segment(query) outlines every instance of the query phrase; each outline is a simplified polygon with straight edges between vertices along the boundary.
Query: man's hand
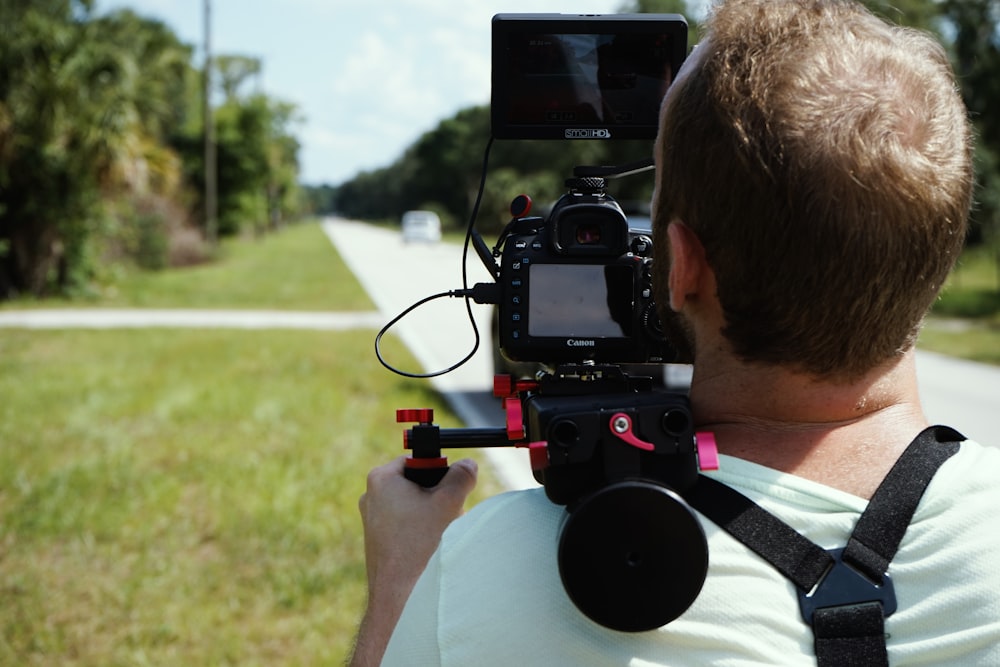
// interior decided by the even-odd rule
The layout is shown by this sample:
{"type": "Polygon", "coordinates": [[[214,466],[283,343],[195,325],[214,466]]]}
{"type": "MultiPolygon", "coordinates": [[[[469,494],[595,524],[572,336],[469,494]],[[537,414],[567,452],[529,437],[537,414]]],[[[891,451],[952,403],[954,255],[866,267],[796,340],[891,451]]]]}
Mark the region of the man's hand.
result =
{"type": "Polygon", "coordinates": [[[477,479],[477,464],[468,458],[454,463],[437,487],[424,488],[406,479],[403,474],[405,456],[374,469],[368,475],[366,492],[358,502],[364,527],[366,562],[368,577],[368,606],[359,631],[351,663],[352,667],[365,667],[379,664],[393,630],[412,589],[439,543],[442,534],[449,524],[462,513],[465,500],[474,487],[477,479]]]}

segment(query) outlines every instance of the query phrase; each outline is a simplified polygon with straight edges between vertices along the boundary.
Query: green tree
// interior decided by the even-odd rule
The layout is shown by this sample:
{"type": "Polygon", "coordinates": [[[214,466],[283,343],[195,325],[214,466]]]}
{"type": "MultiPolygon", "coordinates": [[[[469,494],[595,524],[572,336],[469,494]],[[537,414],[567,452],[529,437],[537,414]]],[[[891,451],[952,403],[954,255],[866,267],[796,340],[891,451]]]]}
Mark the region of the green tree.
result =
{"type": "Polygon", "coordinates": [[[0,7],[0,153],[0,297],[20,293],[40,294],[69,288],[84,282],[94,263],[92,241],[105,219],[105,194],[120,187],[139,188],[150,185],[150,165],[168,165],[173,162],[155,149],[161,135],[178,123],[178,111],[172,101],[187,52],[161,24],[141,20],[127,12],[96,21],[91,18],[91,3],[83,0],[6,0],[0,7]]]}
{"type": "Polygon", "coordinates": [[[898,24],[939,33],[943,26],[941,11],[939,4],[930,0],[862,0],[864,4],[875,13],[890,21],[898,24]]]}
{"type": "MultiPolygon", "coordinates": [[[[213,111],[217,149],[218,234],[232,236],[247,227],[262,232],[298,215],[305,206],[303,194],[298,183],[299,170],[298,153],[300,146],[293,132],[300,119],[297,106],[259,92],[259,85],[246,85],[261,72],[261,60],[249,56],[221,54],[213,57],[214,78],[225,100],[213,111]]],[[[201,122],[188,124],[171,140],[183,157],[188,181],[203,199],[205,181],[202,118],[201,122]]],[[[199,89],[192,93],[200,100],[203,92],[199,89]]]]}
{"type": "Polygon", "coordinates": [[[1000,265],[1000,118],[996,112],[1000,102],[1000,6],[993,0],[944,0],[943,5],[944,16],[954,32],[952,47],[963,94],[979,133],[977,149],[978,187],[976,208],[973,212],[972,240],[990,242],[1000,265]]]}
{"type": "Polygon", "coordinates": [[[219,234],[232,236],[248,225],[258,232],[278,225],[287,217],[297,212],[299,191],[297,183],[298,171],[297,154],[299,146],[290,129],[297,118],[294,105],[277,101],[265,95],[257,94],[244,98],[234,98],[220,106],[215,113],[218,162],[219,234]]]}
{"type": "Polygon", "coordinates": [[[310,214],[320,215],[331,214],[337,212],[336,204],[337,196],[337,187],[327,184],[322,184],[313,186],[303,186],[304,211],[310,214]]]}
{"type": "Polygon", "coordinates": [[[698,37],[698,23],[694,16],[691,4],[685,0],[629,0],[621,6],[620,11],[624,13],[667,13],[680,14],[688,20],[688,48],[697,43],[698,37]]]}
{"type": "Polygon", "coordinates": [[[240,97],[240,90],[251,77],[259,77],[262,68],[261,59],[252,57],[237,55],[219,55],[213,57],[213,64],[218,76],[218,81],[227,101],[240,97]]]}
{"type": "Polygon", "coordinates": [[[3,255],[0,290],[5,295],[22,292],[39,294],[69,284],[82,256],[99,201],[99,187],[128,143],[130,108],[117,93],[117,82],[128,73],[130,63],[106,44],[89,42],[84,20],[89,10],[88,3],[50,2],[9,2],[4,4],[0,42],[0,92],[3,138],[0,142],[0,236],[3,255]]]}

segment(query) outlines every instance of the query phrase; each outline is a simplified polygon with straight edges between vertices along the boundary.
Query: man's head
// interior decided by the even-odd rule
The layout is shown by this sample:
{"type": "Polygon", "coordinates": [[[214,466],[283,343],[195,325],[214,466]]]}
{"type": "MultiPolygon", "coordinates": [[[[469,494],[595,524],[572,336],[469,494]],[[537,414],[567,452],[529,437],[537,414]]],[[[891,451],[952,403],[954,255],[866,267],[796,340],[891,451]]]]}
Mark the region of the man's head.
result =
{"type": "MultiPolygon", "coordinates": [[[[911,348],[921,321],[962,249],[972,188],[971,137],[965,111],[943,49],[927,35],[885,24],[855,3],[835,0],[733,0],[717,7],[707,23],[707,35],[664,102],[657,148],[657,191],[654,199],[656,260],[662,266],[669,258],[668,223],[685,223],[703,244],[725,319],[723,333],[736,354],[747,361],[781,365],[825,379],[851,380],[911,348]]],[[[663,310],[669,301],[666,271],[659,271],[654,288],[663,310]]]]}

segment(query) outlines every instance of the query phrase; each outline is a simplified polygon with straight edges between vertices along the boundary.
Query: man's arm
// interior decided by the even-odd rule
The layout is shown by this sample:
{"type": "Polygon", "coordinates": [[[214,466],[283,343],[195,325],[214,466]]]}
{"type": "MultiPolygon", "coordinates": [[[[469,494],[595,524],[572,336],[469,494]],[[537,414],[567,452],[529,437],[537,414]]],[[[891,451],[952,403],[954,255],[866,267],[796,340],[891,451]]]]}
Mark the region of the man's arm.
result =
{"type": "Polygon", "coordinates": [[[404,456],[389,463],[374,469],[368,475],[367,490],[358,503],[364,527],[368,593],[367,608],[361,623],[350,663],[351,667],[371,667],[379,664],[394,629],[412,589],[438,545],[442,534],[451,521],[461,515],[465,500],[474,487],[477,479],[477,467],[474,461],[466,459],[456,462],[437,486],[425,489],[403,477],[404,456]]]}

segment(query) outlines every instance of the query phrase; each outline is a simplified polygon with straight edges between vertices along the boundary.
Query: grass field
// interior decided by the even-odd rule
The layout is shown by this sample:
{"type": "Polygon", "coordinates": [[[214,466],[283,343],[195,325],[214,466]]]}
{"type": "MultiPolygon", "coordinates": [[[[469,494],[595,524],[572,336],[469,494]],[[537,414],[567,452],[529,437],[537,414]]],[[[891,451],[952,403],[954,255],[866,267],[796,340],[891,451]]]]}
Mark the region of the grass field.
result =
{"type": "MultiPolygon", "coordinates": [[[[393,422],[396,407],[433,407],[441,425],[458,425],[428,382],[394,377],[374,360],[371,331],[344,332],[184,330],[26,331],[0,329],[0,654],[0,665],[339,665],[347,653],[364,600],[363,548],[357,504],[368,470],[401,452],[401,427],[393,422]]],[[[315,249],[326,251],[325,267],[302,273],[348,294],[343,309],[370,308],[316,226],[304,226],[247,247],[231,247],[233,264],[207,267],[195,278],[180,278],[169,272],[150,277],[143,296],[150,305],[184,304],[176,295],[210,279],[235,286],[260,275],[283,276],[287,284],[275,289],[237,289],[231,302],[213,287],[219,307],[270,307],[276,293],[295,290],[293,265],[315,249]]],[[[499,490],[486,468],[475,501],[499,490]]],[[[313,308],[329,298],[317,290],[296,307],[313,308]]],[[[410,359],[398,340],[384,342],[393,358],[410,359]]]]}
{"type": "Polygon", "coordinates": [[[202,265],[159,272],[123,269],[113,272],[117,279],[111,284],[97,287],[86,297],[70,300],[51,299],[39,300],[24,299],[0,304],[2,308],[63,307],[141,307],[226,308],[351,311],[373,309],[373,305],[317,224],[290,225],[279,232],[257,239],[227,239],[219,247],[220,261],[202,265]]]}
{"type": "Polygon", "coordinates": [[[985,248],[978,248],[965,253],[949,280],[922,332],[918,343],[921,348],[985,363],[1000,365],[1000,269],[995,258],[990,255],[985,248]]]}

